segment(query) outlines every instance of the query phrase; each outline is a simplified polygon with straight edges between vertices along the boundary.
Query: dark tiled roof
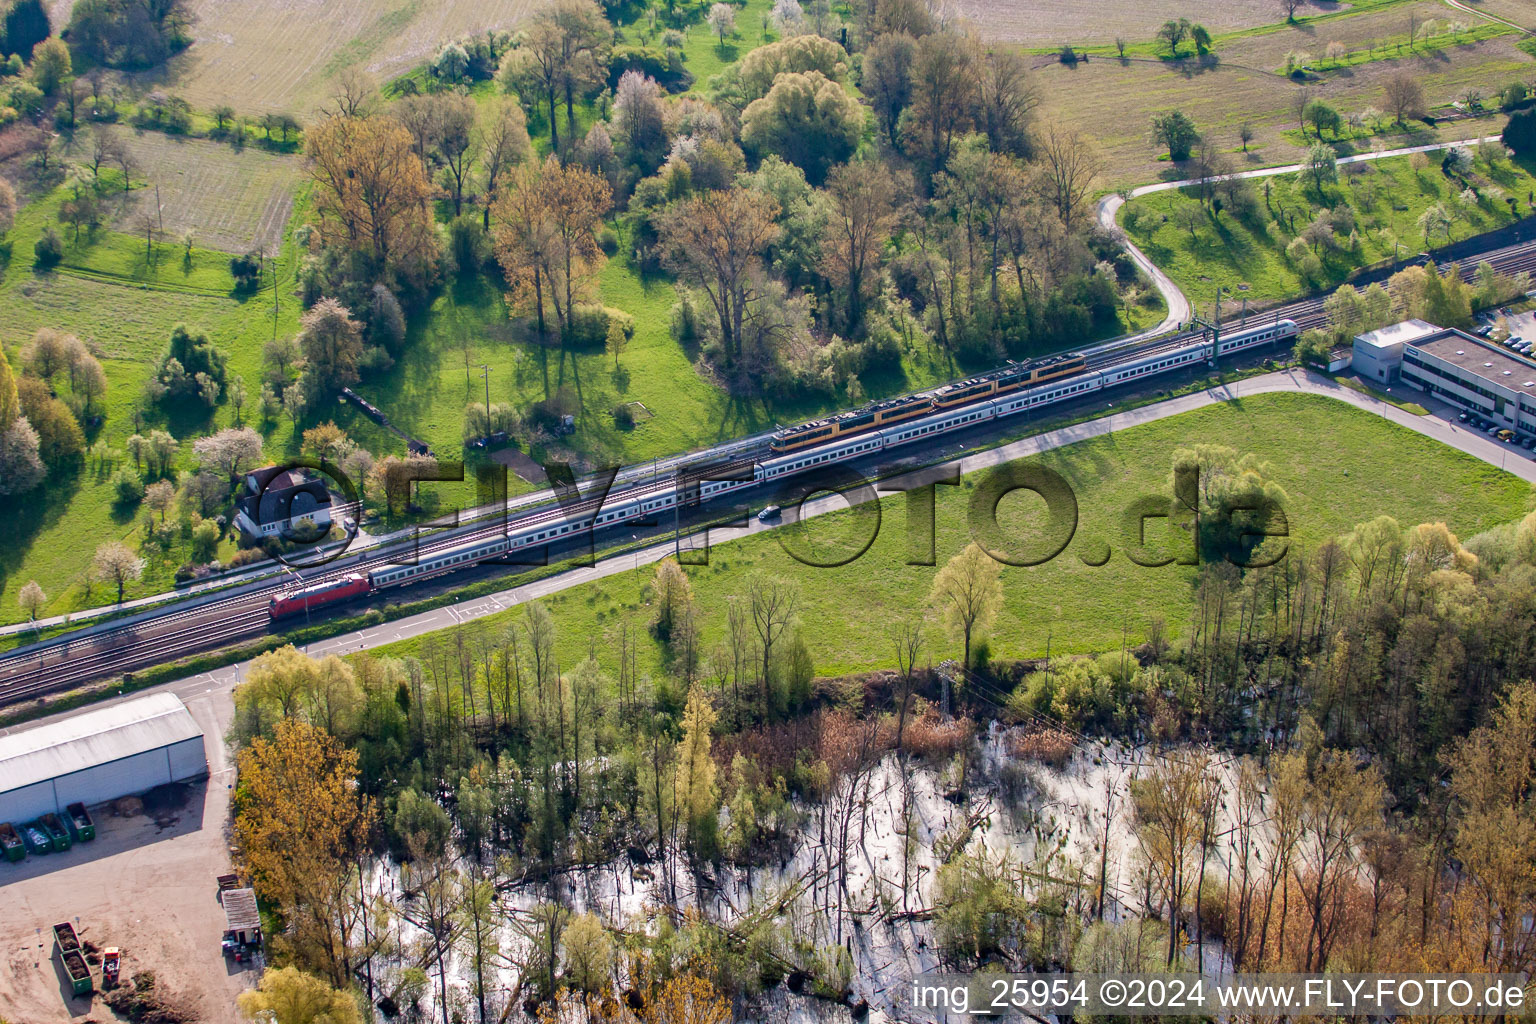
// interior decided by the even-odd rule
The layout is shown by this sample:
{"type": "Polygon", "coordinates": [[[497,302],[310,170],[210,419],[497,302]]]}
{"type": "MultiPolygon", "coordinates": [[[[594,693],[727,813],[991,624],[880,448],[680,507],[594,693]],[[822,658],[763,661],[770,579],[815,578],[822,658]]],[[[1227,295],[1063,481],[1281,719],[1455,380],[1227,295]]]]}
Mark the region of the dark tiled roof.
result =
{"type": "Polygon", "coordinates": [[[259,495],[250,495],[240,500],[239,507],[252,521],[258,524],[285,522],[296,516],[301,516],[318,508],[329,507],[331,500],[325,484],[320,480],[304,480],[295,485],[277,486],[278,478],[259,495]]]}

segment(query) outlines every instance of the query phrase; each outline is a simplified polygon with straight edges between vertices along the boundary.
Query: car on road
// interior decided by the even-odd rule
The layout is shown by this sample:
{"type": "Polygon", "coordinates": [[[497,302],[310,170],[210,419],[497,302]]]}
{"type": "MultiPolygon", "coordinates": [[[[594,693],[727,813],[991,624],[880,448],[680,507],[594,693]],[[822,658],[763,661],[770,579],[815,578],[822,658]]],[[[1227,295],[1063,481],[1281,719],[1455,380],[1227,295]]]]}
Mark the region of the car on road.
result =
{"type": "Polygon", "coordinates": [[[782,508],[777,505],[769,505],[760,511],[757,517],[758,521],[766,523],[778,519],[782,513],[782,508]]]}

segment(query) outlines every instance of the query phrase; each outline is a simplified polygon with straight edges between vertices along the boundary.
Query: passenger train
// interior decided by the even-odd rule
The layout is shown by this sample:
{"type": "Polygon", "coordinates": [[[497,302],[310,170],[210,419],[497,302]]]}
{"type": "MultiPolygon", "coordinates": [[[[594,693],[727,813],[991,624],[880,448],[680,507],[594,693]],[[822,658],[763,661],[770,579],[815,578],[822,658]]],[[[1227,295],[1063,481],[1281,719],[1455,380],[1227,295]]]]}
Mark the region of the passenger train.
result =
{"type": "Polygon", "coordinates": [[[1085,356],[1073,353],[1023,363],[1011,361],[1003,367],[975,377],[945,385],[930,393],[906,396],[872,403],[860,409],[813,421],[779,431],[768,445],[773,453],[782,454],[857,433],[862,433],[944,409],[948,409],[1084,372],[1086,365],[1085,356]]]}
{"type": "MultiPolygon", "coordinates": [[[[1081,354],[1025,364],[1022,372],[1038,385],[1019,384],[1020,363],[951,385],[930,394],[880,402],[858,411],[802,425],[793,431],[837,423],[838,427],[792,444],[792,452],[770,446],[771,456],[755,464],[751,480],[705,480],[697,486],[699,501],[796,474],[816,466],[859,458],[874,452],[1060,402],[1135,379],[1193,365],[1238,351],[1293,338],[1299,331],[1294,320],[1281,319],[1269,325],[1231,332],[1214,343],[1205,339],[1087,372],[1081,354]],[[947,406],[940,404],[940,396],[955,397],[947,406]],[[845,427],[851,416],[860,422],[845,427]]],[[[269,614],[277,619],[451,571],[523,549],[539,547],[585,531],[649,517],[675,508],[676,488],[634,496],[611,494],[599,510],[516,528],[508,534],[447,549],[411,565],[399,565],[352,574],[286,592],[270,600],[269,614]]]]}

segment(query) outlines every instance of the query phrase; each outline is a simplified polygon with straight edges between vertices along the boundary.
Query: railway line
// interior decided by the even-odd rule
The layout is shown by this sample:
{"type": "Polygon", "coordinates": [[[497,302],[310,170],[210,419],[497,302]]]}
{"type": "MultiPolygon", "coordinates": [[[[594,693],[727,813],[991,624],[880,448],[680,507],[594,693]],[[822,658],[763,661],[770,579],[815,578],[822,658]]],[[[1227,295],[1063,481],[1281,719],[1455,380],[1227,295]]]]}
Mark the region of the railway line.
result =
{"type": "MultiPolygon", "coordinates": [[[[171,607],[147,620],[110,628],[86,636],[62,637],[0,656],[0,706],[264,634],[269,629],[268,602],[292,584],[284,576],[256,589],[190,608],[171,607]]],[[[419,561],[465,545],[597,511],[600,499],[586,498],[574,502],[546,504],[510,519],[497,516],[488,521],[416,540],[408,555],[419,561]]],[[[1085,373],[1089,374],[1198,344],[1206,334],[1202,329],[1100,352],[1087,359],[1085,373]]],[[[410,563],[402,544],[342,558],[314,571],[295,573],[306,586],[346,575],[410,563]]],[[[768,437],[739,441],[694,454],[691,462],[711,464],[721,475],[758,465],[770,454],[768,437]]],[[[1536,242],[1519,242],[1467,255],[1479,262],[1488,261],[1502,273],[1536,272],[1536,242]]],[[[1263,311],[1262,320],[1294,320],[1297,332],[1324,324],[1323,297],[1312,297],[1263,311]]],[[[631,482],[607,496],[627,500],[672,490],[671,476],[631,482]]]]}

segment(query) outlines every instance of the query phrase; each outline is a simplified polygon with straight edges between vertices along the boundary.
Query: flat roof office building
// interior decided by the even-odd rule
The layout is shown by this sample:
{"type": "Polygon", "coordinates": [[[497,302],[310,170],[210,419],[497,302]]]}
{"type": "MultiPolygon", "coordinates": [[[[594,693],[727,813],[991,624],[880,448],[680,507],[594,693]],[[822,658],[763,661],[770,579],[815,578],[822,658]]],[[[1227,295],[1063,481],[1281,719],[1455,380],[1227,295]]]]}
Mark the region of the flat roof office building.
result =
{"type": "Polygon", "coordinates": [[[1415,319],[1355,337],[1354,368],[1365,379],[1388,384],[1398,380],[1431,394],[1453,406],[1478,415],[1498,425],[1531,436],[1536,436],[1536,362],[1496,344],[1455,329],[1438,328],[1415,319]]]}

